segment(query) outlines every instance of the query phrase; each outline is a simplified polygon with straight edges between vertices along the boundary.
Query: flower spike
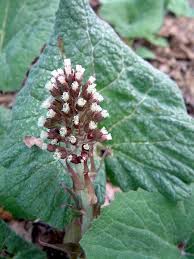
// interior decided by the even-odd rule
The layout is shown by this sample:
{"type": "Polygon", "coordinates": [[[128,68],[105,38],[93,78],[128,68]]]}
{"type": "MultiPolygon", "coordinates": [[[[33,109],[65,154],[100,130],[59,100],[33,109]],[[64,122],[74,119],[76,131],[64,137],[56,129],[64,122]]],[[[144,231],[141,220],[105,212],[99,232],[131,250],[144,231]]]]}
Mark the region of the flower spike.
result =
{"type": "Polygon", "coordinates": [[[50,81],[46,83],[45,88],[50,92],[50,96],[42,103],[41,107],[48,110],[45,118],[42,115],[38,120],[38,126],[43,128],[39,137],[45,142],[42,145],[42,149],[53,153],[54,158],[57,160],[65,160],[66,164],[71,163],[77,164],[80,163],[84,163],[85,168],[87,168],[87,160],[92,158],[95,143],[113,139],[105,128],[98,129],[98,122],[109,116],[108,111],[101,108],[100,104],[104,99],[102,95],[97,92],[95,81],[97,80],[94,76],[90,76],[88,80],[85,84],[82,81],[85,69],[80,65],[76,65],[75,71],[72,67],[70,59],[64,59],[64,68],[55,69],[55,70],[51,72],[51,77],[50,81]]]}

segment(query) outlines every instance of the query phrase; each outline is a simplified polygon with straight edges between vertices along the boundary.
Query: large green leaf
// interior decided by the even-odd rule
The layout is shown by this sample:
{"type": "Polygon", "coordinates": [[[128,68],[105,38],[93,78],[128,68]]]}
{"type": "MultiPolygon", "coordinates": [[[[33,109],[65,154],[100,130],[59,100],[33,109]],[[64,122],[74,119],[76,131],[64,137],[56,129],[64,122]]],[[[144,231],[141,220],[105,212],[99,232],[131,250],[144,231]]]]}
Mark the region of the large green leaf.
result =
{"type": "Polygon", "coordinates": [[[167,200],[159,194],[155,194],[140,190],[136,192],[132,191],[131,192],[118,194],[115,201],[108,207],[102,210],[102,214],[99,219],[95,220],[90,230],[86,233],[81,242],[81,244],[85,250],[88,259],[94,259],[98,258],[103,259],[114,259],[118,258],[127,259],[161,259],[166,258],[170,259],[189,258],[194,258],[193,250],[194,228],[194,193],[190,199],[177,204],[167,200]]]}
{"type": "Polygon", "coordinates": [[[12,231],[10,229],[1,219],[0,221],[0,258],[6,258],[25,259],[35,258],[38,259],[46,259],[46,255],[40,250],[33,245],[23,240],[12,231]]]}
{"type": "Polygon", "coordinates": [[[141,187],[153,191],[159,191],[175,199],[189,196],[190,188],[188,184],[194,180],[193,141],[194,126],[191,118],[187,115],[181,95],[175,84],[165,75],[155,69],[141,59],[122,42],[108,24],[99,19],[91,9],[87,0],[61,0],[55,27],[55,31],[39,60],[30,73],[26,85],[19,93],[13,112],[13,120],[7,138],[1,148],[0,164],[6,168],[6,172],[0,175],[0,201],[13,212],[20,216],[24,213],[29,218],[38,217],[54,225],[61,226],[66,217],[65,211],[60,206],[67,195],[59,187],[59,182],[63,175],[68,183],[68,177],[57,163],[52,161],[52,156],[46,152],[34,148],[30,150],[23,143],[23,138],[27,135],[39,136],[40,130],[37,126],[38,117],[43,113],[40,108],[40,104],[47,94],[44,86],[50,75],[50,71],[62,65],[61,51],[58,46],[58,40],[60,35],[60,44],[63,40],[65,55],[71,58],[74,65],[78,63],[86,67],[86,76],[96,73],[98,88],[105,97],[104,107],[110,111],[110,118],[106,120],[106,125],[112,133],[114,139],[108,146],[112,152],[106,163],[106,169],[111,179],[125,189],[141,187]]]}
{"type": "Polygon", "coordinates": [[[55,13],[59,2],[59,0],[54,0],[50,1],[44,0],[40,1],[36,0],[1,0],[0,3],[0,74],[0,90],[7,91],[13,91],[21,88],[21,84],[31,63],[39,54],[41,49],[46,42],[51,32],[53,26],[55,13]]]}
{"type": "Polygon", "coordinates": [[[164,11],[164,0],[143,0],[145,1],[139,0],[101,0],[102,5],[100,9],[100,15],[113,25],[116,30],[121,36],[129,38],[147,38],[154,33],[157,33],[163,21],[164,11]]]}

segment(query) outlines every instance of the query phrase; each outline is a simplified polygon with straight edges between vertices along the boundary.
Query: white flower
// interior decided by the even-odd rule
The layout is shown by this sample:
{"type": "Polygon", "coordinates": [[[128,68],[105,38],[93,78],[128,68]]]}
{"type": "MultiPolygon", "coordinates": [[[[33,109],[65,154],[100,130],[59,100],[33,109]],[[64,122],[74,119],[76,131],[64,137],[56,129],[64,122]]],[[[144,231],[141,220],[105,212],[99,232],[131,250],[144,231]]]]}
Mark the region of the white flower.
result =
{"type": "Polygon", "coordinates": [[[64,75],[61,75],[57,78],[60,83],[63,84],[66,82],[65,77],[64,75]]]}
{"type": "Polygon", "coordinates": [[[96,91],[93,95],[93,98],[100,102],[104,100],[103,96],[97,92],[96,91]]]}
{"type": "Polygon", "coordinates": [[[71,144],[75,144],[76,142],[76,137],[72,135],[69,136],[69,142],[70,140],[71,144]]]}
{"type": "Polygon", "coordinates": [[[104,127],[100,130],[103,135],[107,135],[108,133],[107,129],[104,127]]]}
{"type": "Polygon", "coordinates": [[[58,161],[59,160],[61,159],[61,153],[57,150],[56,150],[53,155],[54,159],[58,161]]]}
{"type": "Polygon", "coordinates": [[[64,103],[63,106],[62,110],[64,113],[68,113],[70,110],[69,103],[64,103]]]}
{"type": "Polygon", "coordinates": [[[112,140],[112,135],[109,133],[110,134],[106,135],[106,140],[112,140]]]}
{"type": "Polygon", "coordinates": [[[51,74],[53,77],[57,77],[58,75],[58,74],[57,70],[53,70],[51,73],[51,74]]]}
{"type": "Polygon", "coordinates": [[[109,114],[107,110],[102,110],[101,113],[102,117],[105,118],[109,117],[109,114]]]}
{"type": "Polygon", "coordinates": [[[42,116],[38,119],[38,127],[43,127],[46,121],[46,118],[42,116]]]}
{"type": "Polygon", "coordinates": [[[97,128],[97,124],[93,121],[90,121],[89,125],[89,129],[91,129],[92,130],[97,128]]]}
{"type": "Polygon", "coordinates": [[[78,98],[77,102],[78,106],[82,107],[86,104],[86,100],[81,97],[79,98],[78,98]]]}
{"type": "Polygon", "coordinates": [[[55,99],[51,96],[49,97],[41,104],[41,108],[43,108],[48,109],[51,105],[54,100],[55,99]]]}
{"type": "Polygon", "coordinates": [[[90,76],[88,82],[89,80],[90,84],[93,84],[96,80],[97,79],[93,76],[90,76]]]}
{"type": "Polygon", "coordinates": [[[68,77],[71,73],[71,60],[69,59],[64,59],[64,65],[66,74],[68,77]]]}
{"type": "Polygon", "coordinates": [[[109,134],[107,130],[104,126],[100,131],[103,135],[106,140],[112,140],[112,137],[110,133],[109,134]]]}
{"type": "Polygon", "coordinates": [[[89,149],[89,145],[88,144],[84,144],[83,147],[84,149],[88,151],[89,149]]]}
{"type": "Polygon", "coordinates": [[[74,81],[71,86],[74,92],[75,91],[78,89],[79,85],[77,81],[74,81]]]}
{"type": "Polygon", "coordinates": [[[53,76],[50,80],[50,81],[52,84],[56,84],[56,80],[53,76]]]}
{"type": "Polygon", "coordinates": [[[79,115],[75,115],[73,119],[74,124],[77,125],[79,124],[79,115]]]}
{"type": "Polygon", "coordinates": [[[58,75],[64,75],[64,72],[62,68],[58,68],[60,69],[57,69],[58,75]]]}
{"type": "Polygon", "coordinates": [[[96,103],[92,103],[91,107],[91,111],[94,112],[101,112],[102,110],[102,108],[95,102],[96,103]]]}
{"type": "Polygon", "coordinates": [[[62,96],[62,98],[65,102],[69,100],[69,93],[68,92],[64,92],[62,96]]]}
{"type": "Polygon", "coordinates": [[[55,116],[56,112],[52,109],[50,109],[47,113],[47,118],[53,118],[55,116]]]}
{"type": "Polygon", "coordinates": [[[41,148],[43,150],[47,150],[48,145],[46,143],[42,143],[41,148]]]}
{"type": "Polygon", "coordinates": [[[46,89],[50,91],[53,90],[54,86],[53,82],[52,84],[51,81],[48,81],[45,86],[46,89]]]}
{"type": "Polygon", "coordinates": [[[96,85],[97,84],[90,84],[87,88],[87,93],[90,94],[92,93],[93,95],[96,91],[96,87],[95,89],[96,85]]]}
{"type": "Polygon", "coordinates": [[[59,132],[61,133],[59,134],[63,137],[66,136],[67,132],[67,128],[66,127],[62,127],[59,132]]]}
{"type": "Polygon", "coordinates": [[[81,65],[76,65],[76,71],[75,76],[77,80],[81,80],[85,70],[81,65]]]}
{"type": "Polygon", "coordinates": [[[61,75],[64,75],[64,73],[63,69],[60,68],[56,70],[53,70],[51,73],[52,76],[56,78],[61,75]]]}
{"type": "Polygon", "coordinates": [[[42,130],[40,134],[40,138],[43,140],[47,138],[48,136],[48,132],[42,130]]]}
{"type": "Polygon", "coordinates": [[[67,161],[70,162],[71,162],[71,161],[73,157],[74,156],[70,155],[67,157],[67,161]]]}

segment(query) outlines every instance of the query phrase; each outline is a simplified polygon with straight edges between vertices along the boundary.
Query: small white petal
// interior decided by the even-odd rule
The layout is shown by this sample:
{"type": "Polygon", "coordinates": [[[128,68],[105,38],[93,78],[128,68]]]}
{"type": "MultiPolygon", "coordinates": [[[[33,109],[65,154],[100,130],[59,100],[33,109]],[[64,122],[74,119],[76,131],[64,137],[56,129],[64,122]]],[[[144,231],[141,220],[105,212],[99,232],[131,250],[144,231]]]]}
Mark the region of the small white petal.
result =
{"type": "Polygon", "coordinates": [[[58,161],[59,160],[61,159],[61,153],[57,150],[56,150],[53,155],[54,159],[58,161]]]}
{"type": "Polygon", "coordinates": [[[73,157],[74,156],[70,155],[67,157],[67,161],[70,162],[71,162],[71,161],[73,157]]]}
{"type": "Polygon", "coordinates": [[[48,136],[48,132],[44,131],[41,131],[40,136],[41,139],[43,140],[47,138],[48,136]]]}
{"type": "Polygon", "coordinates": [[[64,75],[61,75],[57,78],[60,83],[63,84],[66,82],[65,77],[64,75]]]}
{"type": "Polygon", "coordinates": [[[45,143],[42,143],[41,149],[43,150],[47,150],[47,146],[49,146],[45,143]]]}
{"type": "Polygon", "coordinates": [[[108,135],[108,132],[106,128],[104,127],[100,130],[103,135],[108,135]]]}
{"type": "Polygon", "coordinates": [[[102,108],[96,103],[92,103],[91,107],[91,111],[94,112],[101,112],[102,110],[102,108]]]}
{"type": "Polygon", "coordinates": [[[90,121],[89,125],[89,129],[91,129],[92,130],[97,128],[97,124],[93,121],[90,121]]]}
{"type": "Polygon", "coordinates": [[[64,63],[65,71],[68,77],[71,73],[71,60],[69,59],[64,59],[64,63]]]}
{"type": "Polygon", "coordinates": [[[53,70],[51,73],[52,76],[56,78],[58,75],[58,74],[57,70],[53,70]]]}
{"type": "Polygon", "coordinates": [[[74,81],[71,86],[74,92],[75,91],[78,89],[79,85],[77,81],[74,81]]]}
{"type": "Polygon", "coordinates": [[[56,112],[52,109],[50,109],[47,113],[47,118],[53,118],[55,116],[56,112]]]}
{"type": "Polygon", "coordinates": [[[53,76],[50,81],[52,84],[56,84],[56,80],[53,76]]]}
{"type": "Polygon", "coordinates": [[[64,72],[62,68],[58,68],[60,69],[57,69],[58,75],[64,75],[64,72]]]}
{"type": "Polygon", "coordinates": [[[93,94],[93,98],[100,102],[104,100],[104,97],[100,94],[97,92],[96,92],[93,94]]]}
{"type": "Polygon", "coordinates": [[[42,108],[48,109],[51,105],[54,100],[55,99],[51,96],[45,100],[41,105],[41,109],[42,108]]]}
{"type": "Polygon", "coordinates": [[[108,140],[112,140],[112,135],[109,133],[110,134],[106,135],[106,139],[108,140]]]}
{"type": "Polygon", "coordinates": [[[89,145],[88,144],[84,144],[83,147],[84,149],[88,151],[89,149],[89,145]]]}
{"type": "Polygon", "coordinates": [[[76,137],[72,135],[70,136],[69,137],[69,141],[72,143],[70,144],[75,144],[76,142],[76,137]]]}
{"type": "Polygon", "coordinates": [[[66,136],[67,132],[67,128],[66,127],[62,127],[59,132],[61,133],[59,134],[63,137],[66,136]]]}
{"type": "Polygon", "coordinates": [[[91,83],[89,84],[93,84],[96,80],[97,79],[93,76],[90,76],[89,80],[87,80],[91,83]]]}
{"type": "Polygon", "coordinates": [[[107,110],[102,110],[101,113],[102,117],[105,118],[109,117],[109,114],[107,110]]]}
{"type": "Polygon", "coordinates": [[[70,110],[69,103],[64,103],[63,106],[62,110],[64,113],[68,113],[70,110]]]}
{"type": "Polygon", "coordinates": [[[65,102],[69,100],[69,93],[68,92],[64,92],[62,96],[62,98],[65,102]]]}
{"type": "Polygon", "coordinates": [[[75,115],[73,119],[74,124],[77,125],[79,124],[79,115],[75,115]]]}
{"type": "Polygon", "coordinates": [[[53,90],[54,86],[53,82],[52,84],[51,81],[48,81],[45,86],[46,89],[50,91],[53,90]]]}
{"type": "Polygon", "coordinates": [[[87,88],[87,93],[90,94],[92,93],[93,95],[96,91],[96,87],[95,89],[96,85],[97,84],[90,84],[87,88]]]}
{"type": "Polygon", "coordinates": [[[77,80],[81,80],[83,76],[85,69],[80,65],[76,65],[76,71],[75,76],[77,80]]]}
{"type": "Polygon", "coordinates": [[[77,102],[78,106],[82,107],[86,104],[86,100],[81,97],[79,98],[78,98],[77,102]]]}
{"type": "Polygon", "coordinates": [[[38,127],[43,127],[46,121],[46,118],[42,116],[38,119],[38,127]]]}

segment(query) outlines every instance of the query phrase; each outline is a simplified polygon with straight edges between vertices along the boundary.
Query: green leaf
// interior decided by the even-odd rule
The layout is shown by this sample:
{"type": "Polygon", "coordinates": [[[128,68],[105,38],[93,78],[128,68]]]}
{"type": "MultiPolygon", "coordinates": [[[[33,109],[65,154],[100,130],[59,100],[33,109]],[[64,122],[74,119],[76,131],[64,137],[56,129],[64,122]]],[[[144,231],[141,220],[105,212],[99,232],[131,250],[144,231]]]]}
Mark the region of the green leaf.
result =
{"type": "Polygon", "coordinates": [[[194,129],[193,120],[187,115],[183,100],[180,93],[175,84],[168,77],[151,66],[140,58],[124,44],[108,24],[99,19],[89,6],[88,1],[84,0],[61,0],[55,26],[55,31],[39,60],[30,73],[26,84],[17,97],[16,105],[13,110],[13,118],[8,135],[0,149],[1,154],[0,163],[6,168],[6,172],[0,175],[0,202],[11,211],[21,216],[23,212],[28,218],[36,217],[61,227],[66,219],[66,210],[62,209],[60,205],[67,200],[67,195],[59,186],[62,177],[65,177],[64,181],[68,183],[68,177],[60,165],[54,163],[50,154],[37,148],[29,149],[23,145],[23,139],[26,135],[39,137],[40,131],[37,126],[37,119],[44,113],[40,108],[40,104],[48,96],[44,86],[50,76],[50,71],[61,66],[63,59],[58,44],[58,39],[63,42],[66,56],[72,59],[73,65],[80,64],[86,68],[86,76],[96,73],[98,88],[105,98],[103,107],[109,110],[110,118],[106,120],[106,126],[112,132],[113,140],[108,146],[113,154],[106,160],[106,169],[110,178],[125,190],[141,187],[151,191],[159,191],[174,199],[188,197],[190,189],[189,183],[194,180],[194,164],[193,155],[194,151],[193,138],[194,129]]]}
{"type": "Polygon", "coordinates": [[[5,133],[7,133],[7,130],[11,120],[11,110],[8,109],[3,107],[0,107],[0,142],[2,138],[5,133]]]}
{"type": "Polygon", "coordinates": [[[194,194],[190,199],[183,202],[175,203],[171,202],[160,195],[146,192],[147,191],[138,190],[137,192],[131,191],[127,193],[121,193],[117,195],[115,200],[109,207],[102,209],[102,214],[98,219],[94,221],[92,226],[86,233],[81,241],[81,244],[85,251],[88,259],[93,259],[97,258],[106,259],[126,258],[137,259],[150,259],[167,258],[171,259],[186,258],[193,258],[194,256],[192,252],[194,235],[193,231],[194,227],[194,194]],[[177,249],[183,245],[185,245],[185,249],[181,250],[177,249]]]}
{"type": "Polygon", "coordinates": [[[52,156],[46,152],[42,152],[35,147],[29,150],[24,144],[18,144],[16,143],[12,145],[13,151],[9,148],[7,157],[3,164],[5,172],[0,174],[0,203],[17,218],[25,218],[34,220],[38,218],[47,222],[57,227],[63,228],[72,218],[71,211],[67,210],[66,205],[71,204],[71,200],[68,193],[62,188],[61,183],[65,183],[67,187],[71,186],[69,177],[65,172],[61,165],[53,160],[52,156]]]}
{"type": "Polygon", "coordinates": [[[55,13],[58,6],[59,0],[48,1],[44,0],[40,1],[36,0],[1,0],[0,3],[0,75],[0,90],[7,91],[14,91],[20,89],[26,73],[34,59],[39,56],[41,49],[46,42],[51,32],[53,26],[55,13]]]}
{"type": "Polygon", "coordinates": [[[162,47],[168,47],[168,42],[165,38],[153,35],[148,35],[146,38],[146,40],[153,44],[154,45],[162,47]]]}
{"type": "Polygon", "coordinates": [[[41,259],[46,259],[46,255],[39,249],[32,244],[29,243],[25,241],[14,233],[1,219],[0,221],[0,258],[6,258],[10,255],[9,259],[10,258],[21,259],[28,259],[32,258],[41,259]],[[2,255],[6,253],[10,254],[5,257],[2,255]]]}
{"type": "Polygon", "coordinates": [[[155,59],[155,55],[153,51],[152,51],[146,47],[137,47],[139,48],[135,49],[135,51],[137,54],[138,55],[145,59],[149,59],[151,60],[155,59]]]}
{"type": "Polygon", "coordinates": [[[190,7],[189,2],[188,0],[168,0],[168,2],[167,9],[178,16],[182,16],[193,17],[194,15],[194,10],[190,7]]]}
{"type": "Polygon", "coordinates": [[[163,22],[164,10],[164,0],[143,0],[145,1],[139,0],[101,0],[102,5],[100,9],[100,15],[112,25],[115,29],[122,37],[132,38],[146,38],[154,33],[158,32],[159,29],[163,22]]]}
{"type": "Polygon", "coordinates": [[[105,200],[106,188],[106,175],[104,163],[101,163],[101,159],[100,158],[96,156],[95,163],[97,171],[97,175],[95,180],[94,185],[95,192],[98,198],[98,202],[101,206],[103,204],[105,200]]]}

